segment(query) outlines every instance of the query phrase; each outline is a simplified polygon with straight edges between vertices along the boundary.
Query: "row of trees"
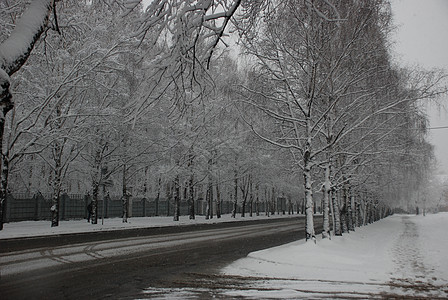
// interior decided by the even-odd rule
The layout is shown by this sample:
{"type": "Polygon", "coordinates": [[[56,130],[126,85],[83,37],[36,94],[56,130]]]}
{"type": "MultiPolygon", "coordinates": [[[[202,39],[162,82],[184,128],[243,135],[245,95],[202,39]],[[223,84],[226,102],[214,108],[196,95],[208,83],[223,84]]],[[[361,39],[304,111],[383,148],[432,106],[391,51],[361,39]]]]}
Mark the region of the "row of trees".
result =
{"type": "Polygon", "coordinates": [[[384,203],[391,204],[404,191],[412,193],[426,184],[432,160],[432,147],[425,139],[427,121],[420,108],[421,101],[436,97],[446,90],[437,85],[443,78],[443,74],[436,72],[425,74],[398,69],[391,63],[388,41],[391,19],[390,7],[387,1],[354,2],[350,1],[282,1],[265,7],[265,16],[256,25],[256,30],[242,30],[242,41],[245,52],[256,63],[247,79],[243,101],[266,115],[270,123],[266,123],[266,118],[246,117],[247,122],[258,136],[269,143],[290,151],[291,160],[303,175],[307,214],[307,239],[315,237],[313,222],[313,183],[317,177],[323,193],[324,219],[323,238],[328,237],[330,233],[329,215],[332,209],[336,236],[342,233],[339,217],[342,208],[350,219],[355,202],[352,198],[366,191],[373,193],[384,203]]]}
{"type": "MultiPolygon", "coordinates": [[[[247,203],[267,200],[279,196],[306,200],[307,239],[314,239],[313,210],[315,202],[322,200],[324,216],[324,238],[330,235],[330,209],[336,234],[387,213],[386,206],[393,206],[426,183],[432,160],[432,148],[425,140],[427,120],[420,110],[420,100],[434,97],[444,91],[437,86],[442,77],[439,73],[419,73],[396,69],[389,58],[388,47],[391,14],[386,1],[318,1],[296,0],[270,1],[198,1],[154,0],[143,10],[140,1],[48,1],[40,0],[27,7],[25,1],[2,2],[1,22],[7,30],[1,36],[2,76],[3,130],[2,135],[2,186],[0,197],[4,208],[7,190],[33,192],[37,190],[53,193],[52,226],[58,226],[59,196],[61,192],[91,192],[93,196],[93,224],[97,221],[96,208],[98,199],[108,193],[121,193],[125,203],[131,195],[172,198],[175,204],[175,220],[179,219],[179,200],[203,198],[209,202],[208,218],[213,217],[214,207],[224,198],[234,200],[234,217],[237,201],[241,202],[244,216],[247,203]],[[28,48],[16,47],[15,71],[8,71],[4,45],[16,45],[9,40],[17,35],[22,21],[37,30],[20,39],[28,48]],[[222,45],[229,31],[239,33],[238,41],[245,60],[232,57],[222,45]],[[27,23],[28,14],[41,17],[39,26],[27,23]],[[314,191],[322,191],[323,199],[313,197],[314,191]]],[[[194,218],[194,209],[190,209],[190,218],[194,218]]]]}

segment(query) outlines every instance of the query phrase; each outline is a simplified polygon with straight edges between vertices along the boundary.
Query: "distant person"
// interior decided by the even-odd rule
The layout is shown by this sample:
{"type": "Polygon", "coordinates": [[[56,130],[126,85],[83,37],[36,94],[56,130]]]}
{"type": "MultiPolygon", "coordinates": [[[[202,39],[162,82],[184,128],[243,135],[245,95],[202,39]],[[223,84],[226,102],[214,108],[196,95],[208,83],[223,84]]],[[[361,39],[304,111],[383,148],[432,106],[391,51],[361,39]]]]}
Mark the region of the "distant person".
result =
{"type": "Polygon", "coordinates": [[[91,218],[93,210],[92,207],[92,202],[90,202],[87,207],[88,216],[87,217],[87,222],[90,222],[90,218],[91,218]]]}

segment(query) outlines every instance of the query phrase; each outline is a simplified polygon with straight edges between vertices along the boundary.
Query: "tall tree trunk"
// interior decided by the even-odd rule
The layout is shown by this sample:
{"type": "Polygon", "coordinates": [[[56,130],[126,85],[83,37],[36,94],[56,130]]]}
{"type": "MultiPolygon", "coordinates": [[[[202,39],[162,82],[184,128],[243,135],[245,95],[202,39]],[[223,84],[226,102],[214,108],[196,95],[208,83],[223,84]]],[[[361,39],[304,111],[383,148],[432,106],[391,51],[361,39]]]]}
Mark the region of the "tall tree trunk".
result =
{"type": "Polygon", "coordinates": [[[62,170],[62,148],[60,144],[56,141],[52,149],[55,163],[52,184],[52,196],[51,217],[51,227],[57,227],[59,224],[60,197],[61,180],[62,170]]]}
{"type": "Polygon", "coordinates": [[[194,156],[191,148],[190,147],[189,153],[188,166],[190,170],[190,176],[188,186],[188,204],[189,218],[190,220],[195,219],[195,215],[194,196],[194,156]]]}
{"type": "Polygon", "coordinates": [[[252,217],[253,215],[253,198],[254,200],[253,192],[253,188],[252,177],[253,176],[249,175],[249,216],[252,217]]]}
{"type": "Polygon", "coordinates": [[[255,201],[256,205],[256,216],[259,216],[260,214],[260,209],[259,192],[259,182],[257,182],[256,187],[256,203],[255,201]]]}
{"type": "Polygon", "coordinates": [[[194,196],[194,174],[192,173],[190,174],[189,187],[189,202],[188,200],[189,208],[189,218],[190,220],[195,219],[195,215],[194,196]]]}
{"type": "Polygon", "coordinates": [[[241,217],[245,217],[246,207],[247,200],[249,192],[248,190],[249,181],[249,177],[244,177],[242,181],[241,191],[242,193],[242,200],[241,209],[242,209],[241,213],[241,217]]]}
{"type": "Polygon", "coordinates": [[[219,182],[216,182],[216,197],[217,195],[216,204],[216,215],[218,219],[221,218],[221,195],[219,186],[219,182]]]}
{"type": "Polygon", "coordinates": [[[161,177],[159,177],[158,179],[157,196],[156,194],[155,205],[155,216],[159,216],[159,209],[160,195],[162,182],[161,181],[161,177]]]}
{"type": "Polygon", "coordinates": [[[366,225],[366,205],[365,198],[361,195],[359,207],[359,210],[360,226],[362,226],[366,225]]]}
{"type": "Polygon", "coordinates": [[[242,193],[243,195],[242,194],[241,210],[241,217],[245,217],[246,203],[247,197],[247,193],[242,193]]]}
{"type": "Polygon", "coordinates": [[[212,180],[213,180],[212,176],[210,176],[208,184],[207,192],[208,194],[208,205],[207,203],[208,211],[208,215],[207,219],[212,219],[213,217],[213,205],[214,199],[213,194],[213,184],[212,180]]]}
{"type": "Polygon", "coordinates": [[[268,189],[266,185],[265,188],[265,214],[268,218],[270,214],[269,201],[268,189]]]}
{"type": "Polygon", "coordinates": [[[288,202],[287,200],[288,206],[288,215],[294,214],[293,207],[293,203],[290,195],[289,194],[287,198],[288,202]]]}
{"type": "Polygon", "coordinates": [[[360,227],[362,224],[362,213],[361,211],[360,196],[358,191],[355,205],[356,216],[355,221],[356,227],[360,227]]]}
{"type": "Polygon", "coordinates": [[[272,187],[271,194],[270,207],[271,211],[271,215],[274,215],[275,213],[276,206],[275,205],[276,194],[275,193],[275,187],[272,187]]]}
{"type": "Polygon", "coordinates": [[[325,172],[324,170],[325,180],[323,190],[322,189],[323,195],[323,208],[322,206],[323,212],[323,226],[322,237],[323,239],[328,238],[330,238],[330,215],[329,217],[330,209],[331,186],[330,176],[331,172],[331,164],[329,158],[327,158],[327,161],[325,165],[325,172]]]}
{"type": "Polygon", "coordinates": [[[123,223],[127,223],[128,216],[129,198],[129,194],[127,190],[126,171],[126,164],[123,165],[122,182],[122,221],[123,223]]]}
{"type": "Polygon", "coordinates": [[[0,197],[1,204],[0,207],[0,230],[4,229],[3,228],[3,224],[6,219],[6,211],[8,187],[9,164],[8,154],[4,154],[6,155],[1,154],[1,176],[0,197]]]}
{"type": "Polygon", "coordinates": [[[210,216],[210,189],[209,185],[207,185],[206,196],[206,208],[205,217],[207,221],[210,217],[209,214],[210,216]]]}
{"type": "Polygon", "coordinates": [[[176,175],[174,183],[174,212],[173,221],[179,221],[180,213],[180,184],[179,175],[176,175]]]}
{"type": "Polygon", "coordinates": [[[305,206],[306,222],[305,228],[306,236],[305,235],[306,240],[312,239],[315,240],[315,234],[313,218],[313,205],[312,180],[311,168],[310,153],[309,149],[306,149],[304,155],[304,168],[303,172],[304,178],[305,202],[305,206]]]}
{"type": "MultiPolygon", "coordinates": [[[[326,129],[326,139],[327,149],[325,154],[326,158],[324,174],[325,178],[324,177],[323,198],[322,204],[323,222],[323,227],[322,238],[331,238],[330,229],[330,218],[329,216],[330,210],[331,184],[331,172],[332,162],[331,157],[333,138],[333,119],[334,109],[332,108],[326,117],[326,121],[325,125],[326,129]]],[[[328,100],[328,107],[332,107],[333,97],[329,95],[328,100]]]]}
{"type": "Polygon", "coordinates": [[[238,172],[236,168],[235,167],[234,174],[234,193],[233,206],[231,216],[233,218],[237,217],[236,216],[237,210],[238,192],[238,172]]]}
{"type": "Polygon", "coordinates": [[[341,218],[341,225],[342,233],[347,233],[348,231],[348,208],[347,204],[348,200],[348,193],[346,185],[346,183],[343,184],[342,195],[342,199],[341,218]]]}
{"type": "Polygon", "coordinates": [[[57,177],[53,179],[52,188],[53,189],[52,194],[52,205],[50,211],[51,209],[51,227],[57,227],[59,224],[59,218],[60,198],[60,178],[58,175],[57,177]]]}
{"type": "Polygon", "coordinates": [[[354,212],[353,208],[354,204],[354,194],[353,189],[349,185],[348,192],[347,210],[348,218],[348,230],[350,231],[354,231],[354,212]]]}
{"type": "Polygon", "coordinates": [[[339,200],[337,194],[337,192],[334,188],[332,191],[332,202],[334,219],[334,223],[335,233],[333,233],[337,236],[342,236],[342,231],[341,226],[340,215],[339,200]]]}
{"type": "Polygon", "coordinates": [[[167,204],[166,202],[167,207],[166,216],[170,216],[170,206],[172,198],[172,187],[170,183],[168,182],[166,185],[166,194],[167,204]]]}
{"type": "MultiPolygon", "coordinates": [[[[144,198],[147,199],[148,197],[148,180],[149,166],[145,166],[144,173],[144,183],[143,190],[144,198]]],[[[146,212],[144,212],[144,217],[146,214],[146,212]]]]}
{"type": "Polygon", "coordinates": [[[366,225],[371,223],[371,210],[372,212],[371,207],[372,205],[369,198],[368,200],[367,198],[366,203],[366,221],[365,223],[366,225]]]}
{"type": "MultiPolygon", "coordinates": [[[[99,146],[96,150],[94,162],[94,171],[92,183],[92,202],[91,208],[92,206],[91,219],[91,224],[97,224],[98,220],[98,208],[99,192],[101,177],[101,156],[102,156],[100,147],[99,146]]],[[[101,141],[100,144],[101,146],[101,141]]]]}

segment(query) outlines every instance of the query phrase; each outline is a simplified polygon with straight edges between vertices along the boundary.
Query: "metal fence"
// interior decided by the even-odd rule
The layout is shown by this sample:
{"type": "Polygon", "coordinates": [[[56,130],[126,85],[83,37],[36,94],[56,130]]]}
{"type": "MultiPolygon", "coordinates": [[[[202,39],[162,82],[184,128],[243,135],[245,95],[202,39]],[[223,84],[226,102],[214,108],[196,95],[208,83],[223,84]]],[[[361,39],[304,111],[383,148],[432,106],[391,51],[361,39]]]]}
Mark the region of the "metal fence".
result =
{"type": "MultiPolygon", "coordinates": [[[[31,220],[51,220],[51,213],[50,209],[52,204],[51,195],[44,195],[39,193],[34,195],[24,194],[9,194],[7,200],[5,216],[4,222],[13,222],[31,220]]],[[[158,200],[134,197],[129,200],[129,217],[166,216],[172,216],[174,213],[174,206],[173,202],[162,198],[158,200]]],[[[91,200],[91,196],[78,194],[62,194],[60,197],[60,203],[59,212],[60,220],[81,219],[87,218],[87,207],[91,200]]],[[[119,196],[112,196],[98,202],[98,216],[107,218],[122,217],[122,202],[119,196]]],[[[253,202],[253,213],[257,210],[263,214],[266,210],[267,205],[271,213],[291,213],[298,212],[301,207],[296,203],[288,203],[285,198],[278,197],[276,202],[268,205],[264,202],[258,202],[258,210],[253,202]]],[[[196,215],[205,215],[207,208],[207,204],[204,199],[199,199],[194,202],[195,210],[196,215]]],[[[229,201],[221,201],[220,209],[222,214],[231,213],[233,206],[233,202],[229,201]]],[[[185,200],[180,200],[180,215],[188,215],[188,202],[185,200]]],[[[241,203],[238,203],[237,209],[237,213],[241,213],[241,203]]],[[[249,213],[249,203],[246,203],[246,213],[249,213]]],[[[214,203],[214,214],[216,214],[216,203],[214,203]]]]}

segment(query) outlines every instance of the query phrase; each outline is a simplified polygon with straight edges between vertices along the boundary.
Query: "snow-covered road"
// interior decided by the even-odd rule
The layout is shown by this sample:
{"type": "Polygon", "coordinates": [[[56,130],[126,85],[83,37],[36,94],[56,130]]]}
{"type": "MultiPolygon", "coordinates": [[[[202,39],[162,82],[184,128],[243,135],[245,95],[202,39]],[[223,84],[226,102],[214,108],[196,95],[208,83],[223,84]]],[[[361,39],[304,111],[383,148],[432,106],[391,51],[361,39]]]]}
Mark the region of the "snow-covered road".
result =
{"type": "Polygon", "coordinates": [[[279,233],[292,230],[297,227],[295,224],[286,226],[282,224],[275,226],[271,223],[267,224],[257,224],[253,225],[249,224],[241,227],[237,227],[205,230],[196,232],[185,232],[169,234],[162,236],[151,236],[137,237],[91,242],[55,247],[49,247],[6,253],[0,255],[0,275],[5,276],[45,268],[113,257],[122,256],[126,256],[149,251],[149,255],[160,252],[163,249],[168,249],[191,244],[200,243],[209,240],[217,240],[222,241],[229,240],[237,236],[254,236],[279,233]]]}

